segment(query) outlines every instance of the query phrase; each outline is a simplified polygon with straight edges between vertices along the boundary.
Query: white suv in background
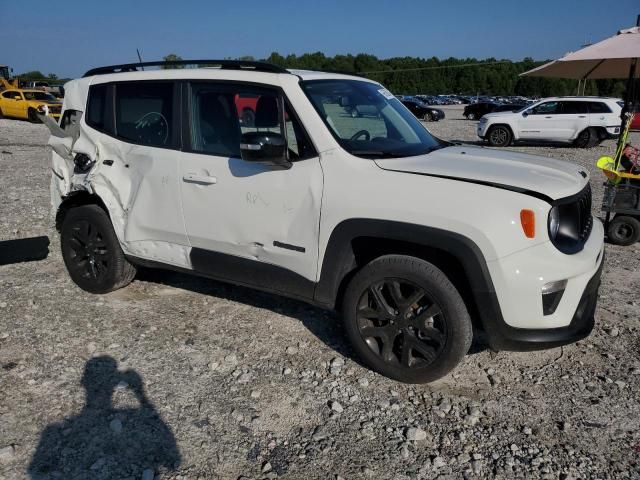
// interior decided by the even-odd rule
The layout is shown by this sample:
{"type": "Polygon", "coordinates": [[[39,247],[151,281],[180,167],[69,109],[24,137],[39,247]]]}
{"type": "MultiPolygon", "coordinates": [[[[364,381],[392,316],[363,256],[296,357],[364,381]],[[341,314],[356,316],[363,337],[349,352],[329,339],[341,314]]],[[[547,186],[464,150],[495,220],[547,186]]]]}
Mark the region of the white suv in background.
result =
{"type": "Polygon", "coordinates": [[[473,327],[484,330],[493,349],[525,350],[559,346],[585,337],[592,330],[603,261],[603,225],[591,215],[591,193],[587,171],[576,165],[542,157],[454,144],[435,138],[401,102],[376,82],[355,76],[285,69],[264,63],[206,60],[207,67],[137,71],[135,64],[98,68],[67,84],[60,126],[44,117],[52,132],[52,202],[61,239],[62,255],[71,278],[82,290],[104,294],[131,283],[138,265],[168,268],[273,292],[342,312],[346,332],[354,348],[367,365],[386,375],[406,382],[427,382],[445,375],[466,355],[471,343],[473,327]],[[255,119],[250,125],[242,121],[244,108],[255,108],[255,119]],[[373,113],[354,117],[348,113],[354,108],[373,113]]]}
{"type": "Polygon", "coordinates": [[[613,98],[587,97],[555,97],[545,99],[514,112],[489,113],[481,118],[477,127],[477,133],[480,138],[488,141],[490,145],[498,147],[508,146],[514,141],[528,141],[572,142],[576,147],[585,148],[593,147],[605,139],[615,137],[619,134],[621,121],[620,116],[622,105],[621,100],[613,98]]]}

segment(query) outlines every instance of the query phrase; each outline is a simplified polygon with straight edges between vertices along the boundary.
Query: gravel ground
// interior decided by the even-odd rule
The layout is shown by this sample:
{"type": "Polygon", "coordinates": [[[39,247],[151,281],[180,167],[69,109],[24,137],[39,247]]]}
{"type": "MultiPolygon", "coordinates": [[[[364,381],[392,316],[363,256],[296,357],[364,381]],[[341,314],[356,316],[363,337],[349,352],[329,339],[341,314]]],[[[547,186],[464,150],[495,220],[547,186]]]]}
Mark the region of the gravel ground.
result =
{"type": "MultiPolygon", "coordinates": [[[[100,297],[76,289],[66,273],[49,213],[49,168],[45,146],[48,134],[44,126],[0,119],[0,240],[47,236],[51,239],[50,254],[43,260],[0,266],[0,479],[230,479],[287,478],[292,479],[561,478],[640,478],[640,298],[639,247],[608,247],[596,327],[590,338],[571,346],[535,353],[492,352],[478,348],[448,377],[424,387],[399,384],[363,368],[348,348],[337,316],[292,300],[174,273],[144,270],[128,288],[100,297]]],[[[599,156],[613,151],[613,141],[590,150],[550,146],[518,146],[510,148],[576,162],[591,171],[596,215],[602,195],[602,175],[593,165],[599,156]]],[[[448,107],[446,120],[427,126],[441,138],[475,142],[475,122],[463,120],[460,107],[448,107]]]]}

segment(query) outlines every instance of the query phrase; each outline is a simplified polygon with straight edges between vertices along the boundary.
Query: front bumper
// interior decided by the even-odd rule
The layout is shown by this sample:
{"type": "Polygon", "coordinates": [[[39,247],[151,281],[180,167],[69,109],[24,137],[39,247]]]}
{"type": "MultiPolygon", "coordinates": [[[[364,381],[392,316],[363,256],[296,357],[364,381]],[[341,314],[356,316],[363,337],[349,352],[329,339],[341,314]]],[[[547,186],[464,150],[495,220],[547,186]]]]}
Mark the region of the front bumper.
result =
{"type": "Polygon", "coordinates": [[[618,125],[614,126],[607,126],[606,129],[607,134],[607,138],[618,138],[620,133],[620,127],[621,126],[618,125]]]}
{"type": "Polygon", "coordinates": [[[481,123],[479,122],[477,126],[477,136],[482,139],[484,140],[486,136],[487,128],[488,123],[481,123]]]}
{"type": "Polygon", "coordinates": [[[495,295],[490,310],[494,315],[483,315],[483,322],[489,343],[493,349],[523,351],[551,348],[575,342],[587,336],[593,328],[598,289],[604,261],[604,232],[601,222],[594,220],[594,227],[583,251],[572,255],[566,255],[556,250],[550,242],[518,252],[508,257],[488,264],[495,288],[495,295]],[[542,306],[541,287],[544,283],[567,279],[566,288],[555,312],[545,316],[542,306]]]}
{"type": "Polygon", "coordinates": [[[595,313],[598,297],[598,292],[601,281],[601,275],[604,263],[604,257],[598,269],[588,282],[569,325],[563,327],[548,329],[531,329],[511,327],[505,323],[497,323],[489,336],[489,342],[492,348],[496,350],[528,351],[553,348],[576,342],[588,336],[591,332],[595,324],[595,313]]]}

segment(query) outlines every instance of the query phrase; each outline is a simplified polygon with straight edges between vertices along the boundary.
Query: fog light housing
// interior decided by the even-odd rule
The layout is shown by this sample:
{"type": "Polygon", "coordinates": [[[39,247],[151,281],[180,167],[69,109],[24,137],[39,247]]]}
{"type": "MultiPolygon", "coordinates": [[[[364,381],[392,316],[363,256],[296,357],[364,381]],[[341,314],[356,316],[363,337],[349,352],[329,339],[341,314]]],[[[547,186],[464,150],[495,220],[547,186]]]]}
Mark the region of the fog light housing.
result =
{"type": "Polygon", "coordinates": [[[542,296],[543,316],[552,315],[556,310],[564,293],[567,284],[567,280],[561,280],[547,283],[542,288],[542,296]]]}

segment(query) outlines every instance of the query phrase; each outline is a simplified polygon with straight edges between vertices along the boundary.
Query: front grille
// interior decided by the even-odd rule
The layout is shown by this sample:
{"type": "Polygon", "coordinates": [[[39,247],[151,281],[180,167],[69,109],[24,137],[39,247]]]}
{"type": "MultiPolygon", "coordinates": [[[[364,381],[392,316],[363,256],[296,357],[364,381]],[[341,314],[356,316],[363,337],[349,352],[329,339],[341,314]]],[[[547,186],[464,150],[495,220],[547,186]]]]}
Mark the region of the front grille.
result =
{"type": "Polygon", "coordinates": [[[555,201],[554,206],[557,210],[560,225],[560,229],[555,237],[551,240],[557,248],[564,253],[569,254],[575,254],[582,250],[590,235],[593,227],[592,206],[592,195],[590,186],[588,183],[582,191],[574,195],[555,201]]]}
{"type": "Polygon", "coordinates": [[[578,229],[580,241],[584,243],[589,236],[593,225],[592,208],[592,194],[590,184],[588,184],[580,193],[578,199],[576,200],[578,217],[578,229]]]}

